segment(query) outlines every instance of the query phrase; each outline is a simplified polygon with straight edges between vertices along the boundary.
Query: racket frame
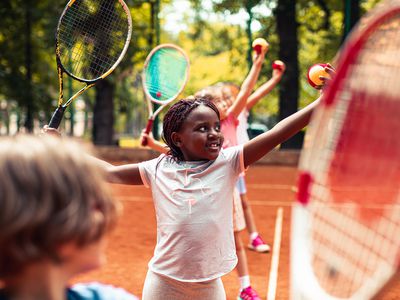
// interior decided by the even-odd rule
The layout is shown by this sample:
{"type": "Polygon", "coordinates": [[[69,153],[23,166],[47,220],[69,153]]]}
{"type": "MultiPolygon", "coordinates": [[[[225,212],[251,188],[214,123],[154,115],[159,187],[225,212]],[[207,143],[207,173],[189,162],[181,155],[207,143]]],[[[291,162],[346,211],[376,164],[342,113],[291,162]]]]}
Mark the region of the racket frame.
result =
{"type": "MultiPolygon", "coordinates": [[[[190,63],[189,58],[183,49],[173,44],[169,43],[165,43],[159,45],[152,49],[146,58],[143,68],[142,77],[142,84],[146,99],[148,107],[149,114],[148,121],[145,128],[145,134],[149,134],[153,126],[154,121],[157,116],[164,108],[178,97],[185,87],[189,77],[190,67],[190,63]],[[168,99],[163,101],[158,100],[153,97],[148,90],[146,84],[146,76],[144,71],[150,62],[151,59],[154,54],[161,49],[165,48],[171,48],[181,53],[187,62],[186,71],[186,75],[183,83],[177,93],[168,99]],[[153,103],[160,106],[153,112],[153,103]]],[[[147,138],[142,137],[141,146],[147,146],[147,138]]]]}
{"type": "Polygon", "coordinates": [[[59,91],[58,106],[54,112],[49,123],[49,128],[58,128],[59,124],[60,124],[66,109],[71,103],[74,100],[82,94],[87,90],[94,86],[97,82],[105,78],[112,73],[122,60],[126,53],[131,39],[132,29],[132,20],[129,8],[123,0],[118,0],[125,12],[127,16],[128,26],[128,30],[126,39],[124,47],[121,52],[118,58],[111,68],[106,72],[100,76],[94,79],[87,79],[79,77],[68,71],[63,65],[61,61],[60,56],[59,33],[61,24],[64,17],[69,8],[73,5],[76,0],[70,0],[66,5],[59,19],[57,26],[55,37],[55,41],[56,47],[55,46],[57,68],[59,85],[59,91]],[[63,84],[63,74],[66,73],[70,77],[80,82],[85,83],[85,86],[83,87],[73,95],[64,103],[63,84]]]}
{"type": "MultiPolygon", "coordinates": [[[[331,300],[341,300],[345,299],[360,300],[369,299],[375,297],[385,289],[391,282],[394,275],[398,274],[398,265],[393,265],[386,268],[381,268],[379,274],[375,273],[373,277],[368,278],[367,282],[349,298],[340,298],[330,295],[318,284],[318,280],[312,269],[311,262],[311,254],[309,250],[311,238],[309,234],[311,223],[310,213],[307,208],[309,201],[310,192],[309,190],[313,180],[311,174],[300,169],[297,197],[297,202],[292,206],[291,259],[291,299],[300,300],[314,299],[331,300]],[[305,278],[309,279],[305,284],[305,278]]],[[[362,27],[357,26],[346,41],[338,60],[338,66],[336,74],[332,81],[327,87],[320,104],[328,107],[334,104],[336,93],[339,89],[342,81],[338,79],[344,78],[347,74],[349,68],[356,59],[360,51],[370,36],[378,26],[395,15],[400,14],[400,1],[396,7],[386,8],[379,11],[375,11],[369,20],[367,25],[362,27]]],[[[325,113],[317,109],[316,114],[325,113]]]]}

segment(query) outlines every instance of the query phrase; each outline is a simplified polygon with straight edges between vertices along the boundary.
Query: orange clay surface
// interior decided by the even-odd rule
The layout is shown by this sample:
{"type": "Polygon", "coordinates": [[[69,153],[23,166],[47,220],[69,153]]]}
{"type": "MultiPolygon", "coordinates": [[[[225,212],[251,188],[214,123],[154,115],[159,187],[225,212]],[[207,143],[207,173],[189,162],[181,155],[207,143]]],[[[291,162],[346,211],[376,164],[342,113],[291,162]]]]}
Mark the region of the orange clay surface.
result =
{"type": "MultiPolygon", "coordinates": [[[[147,270],[147,264],[152,255],[156,240],[156,227],[154,210],[149,189],[141,187],[118,185],[111,185],[115,195],[124,204],[124,212],[116,229],[110,236],[107,253],[107,264],[100,269],[80,276],[73,281],[78,282],[100,281],[122,287],[140,297],[142,292],[142,288],[147,270]]],[[[289,267],[290,225],[291,205],[295,197],[294,189],[297,177],[297,171],[296,167],[278,166],[257,166],[249,168],[246,177],[249,198],[258,229],[264,240],[272,246],[274,238],[275,223],[278,208],[283,207],[283,220],[279,267],[275,299],[289,299],[289,267]]],[[[247,250],[247,254],[252,285],[257,291],[262,299],[266,299],[270,272],[272,253],[262,254],[247,250]]],[[[236,270],[222,277],[227,295],[227,299],[232,300],[237,299],[239,284],[236,270]]],[[[378,297],[385,300],[400,299],[400,285],[397,279],[386,294],[378,297]]],[[[245,229],[242,233],[242,240],[247,246],[248,240],[248,235],[245,229]]]]}

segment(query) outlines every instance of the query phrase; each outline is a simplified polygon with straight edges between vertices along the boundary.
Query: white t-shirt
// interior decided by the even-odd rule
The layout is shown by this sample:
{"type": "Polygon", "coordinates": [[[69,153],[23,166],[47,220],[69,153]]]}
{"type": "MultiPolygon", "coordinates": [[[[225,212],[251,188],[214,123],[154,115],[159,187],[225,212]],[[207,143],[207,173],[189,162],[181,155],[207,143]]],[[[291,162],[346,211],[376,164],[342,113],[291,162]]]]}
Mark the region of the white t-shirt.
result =
{"type": "Polygon", "coordinates": [[[250,140],[248,134],[247,130],[248,128],[248,121],[249,111],[246,109],[245,109],[239,114],[238,119],[239,122],[236,131],[237,129],[237,141],[239,145],[247,142],[250,140]]]}
{"type": "Polygon", "coordinates": [[[201,282],[218,278],[228,273],[236,266],[237,262],[233,232],[233,222],[232,217],[233,207],[232,194],[239,174],[244,170],[243,154],[242,145],[222,150],[215,161],[200,161],[178,162],[171,157],[163,154],[159,157],[139,164],[139,168],[142,180],[145,186],[151,186],[157,221],[157,242],[153,257],[149,263],[150,271],[181,281],[192,282],[201,282]]]}

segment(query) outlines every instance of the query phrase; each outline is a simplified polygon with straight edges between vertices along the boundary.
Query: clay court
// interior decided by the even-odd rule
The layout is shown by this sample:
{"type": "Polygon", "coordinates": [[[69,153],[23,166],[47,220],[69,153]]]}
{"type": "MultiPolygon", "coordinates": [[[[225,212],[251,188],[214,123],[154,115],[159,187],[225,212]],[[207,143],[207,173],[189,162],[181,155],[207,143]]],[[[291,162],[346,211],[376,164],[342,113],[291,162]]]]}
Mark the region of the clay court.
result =
{"type": "MultiPolygon", "coordinates": [[[[297,171],[295,166],[257,165],[251,167],[247,174],[248,196],[251,203],[259,231],[272,248],[273,244],[277,212],[281,207],[283,214],[282,231],[278,270],[276,280],[274,280],[274,268],[270,269],[273,252],[266,254],[261,254],[248,250],[247,252],[252,284],[262,299],[267,299],[268,289],[270,294],[268,299],[289,299],[290,225],[291,204],[295,198],[294,188],[296,183],[297,171]]],[[[124,213],[116,230],[111,236],[107,251],[108,263],[101,269],[77,278],[77,281],[100,281],[122,287],[140,297],[147,269],[147,264],[152,255],[156,240],[156,229],[155,216],[150,191],[143,187],[137,187],[118,185],[112,185],[115,196],[124,204],[124,213]]],[[[228,300],[237,299],[239,284],[235,270],[223,277],[228,300]]],[[[400,286],[397,281],[387,294],[378,298],[387,300],[400,298],[400,286]]],[[[247,245],[248,237],[247,232],[243,231],[242,236],[243,240],[247,245]]]]}

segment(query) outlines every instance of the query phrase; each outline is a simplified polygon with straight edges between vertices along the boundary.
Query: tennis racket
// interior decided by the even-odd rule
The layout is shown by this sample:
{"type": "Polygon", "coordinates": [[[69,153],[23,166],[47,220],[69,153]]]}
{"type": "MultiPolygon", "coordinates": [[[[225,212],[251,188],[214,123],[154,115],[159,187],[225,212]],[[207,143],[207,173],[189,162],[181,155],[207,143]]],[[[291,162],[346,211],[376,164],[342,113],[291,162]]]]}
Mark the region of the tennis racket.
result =
{"type": "Polygon", "coordinates": [[[301,155],[297,199],[292,212],[291,277],[291,299],[358,299],[362,300],[374,298],[385,299],[382,293],[398,270],[400,254],[400,143],[399,139],[400,123],[400,60],[400,0],[390,0],[378,5],[357,27],[350,35],[340,55],[336,74],[322,97],[321,105],[315,110],[305,140],[304,149],[301,155]]]}
{"type": "Polygon", "coordinates": [[[58,106],[53,114],[48,126],[54,128],[58,128],[64,114],[65,110],[71,103],[75,99],[84,92],[95,85],[98,81],[105,78],[115,69],[122,59],[127,50],[130,41],[132,28],[130,11],[126,4],[121,0],[70,0],[66,6],[59,20],[56,33],[56,56],[59,84],[59,93],[58,106]],[[63,73],[85,84],[86,85],[64,103],[63,90],[63,73]]]}
{"type": "MultiPolygon", "coordinates": [[[[142,74],[142,82],[148,106],[149,116],[145,130],[145,134],[149,134],[153,126],[155,118],[160,112],[165,107],[174,100],[175,100],[185,87],[189,73],[189,59],[183,50],[177,46],[172,44],[161,44],[153,49],[146,58],[142,74]],[[153,103],[160,105],[154,112],[153,110],[153,103]]],[[[147,138],[143,137],[141,142],[142,146],[147,145],[147,138]]]]}

